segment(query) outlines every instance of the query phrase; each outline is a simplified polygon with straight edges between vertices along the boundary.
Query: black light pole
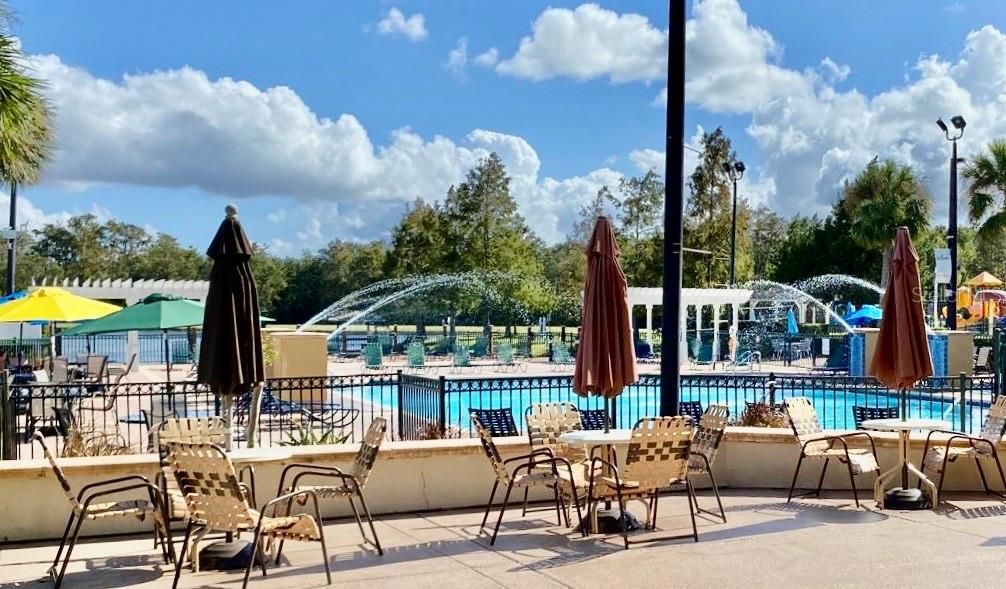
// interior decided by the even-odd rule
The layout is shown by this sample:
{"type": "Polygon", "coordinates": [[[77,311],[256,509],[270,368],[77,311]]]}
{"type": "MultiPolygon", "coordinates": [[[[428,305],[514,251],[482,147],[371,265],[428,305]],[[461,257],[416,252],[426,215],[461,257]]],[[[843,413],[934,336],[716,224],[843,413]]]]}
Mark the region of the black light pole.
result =
{"type": "Polygon", "coordinates": [[[17,207],[17,182],[11,182],[9,213],[9,227],[11,234],[8,243],[7,261],[6,294],[11,295],[15,292],[16,237],[17,207]]]}
{"type": "Polygon", "coordinates": [[[732,182],[733,186],[731,237],[730,259],[729,286],[732,287],[736,284],[735,277],[736,255],[736,246],[737,230],[736,226],[737,218],[737,189],[738,181],[742,178],[746,168],[742,161],[735,161],[733,162],[724,162],[723,168],[732,182]]]}
{"type": "Polygon", "coordinates": [[[662,310],[661,333],[662,333],[660,415],[671,416],[678,414],[680,370],[680,342],[683,226],[682,219],[684,196],[684,171],[685,47],[686,0],[669,0],[669,19],[666,122],[663,269],[662,310]]]}
{"type": "Polygon", "coordinates": [[[956,132],[952,136],[945,122],[940,117],[937,121],[937,125],[944,133],[948,141],[952,141],[952,154],[950,160],[949,198],[948,225],[947,244],[950,251],[951,264],[950,283],[948,301],[947,324],[948,329],[957,330],[957,310],[956,303],[958,256],[958,224],[957,203],[958,199],[957,180],[957,167],[959,160],[957,154],[957,140],[962,136],[967,123],[962,116],[958,115],[951,118],[951,122],[956,132]]]}

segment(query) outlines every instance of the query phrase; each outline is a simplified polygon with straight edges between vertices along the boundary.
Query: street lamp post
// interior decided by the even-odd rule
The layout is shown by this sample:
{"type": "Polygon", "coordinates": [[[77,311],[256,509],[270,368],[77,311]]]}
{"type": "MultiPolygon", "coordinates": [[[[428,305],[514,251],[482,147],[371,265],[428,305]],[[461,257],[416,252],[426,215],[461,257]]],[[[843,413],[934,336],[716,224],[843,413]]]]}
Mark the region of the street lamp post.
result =
{"type": "Polygon", "coordinates": [[[951,118],[951,123],[955,131],[953,135],[944,121],[940,117],[936,122],[938,126],[944,133],[948,141],[952,142],[952,154],[950,160],[948,228],[947,243],[950,253],[951,268],[950,273],[950,284],[948,300],[947,325],[948,329],[957,330],[957,315],[956,300],[958,256],[958,225],[957,202],[958,198],[957,183],[957,166],[960,161],[957,155],[957,140],[961,138],[967,123],[962,116],[958,115],[951,118]]]}
{"type": "Polygon", "coordinates": [[[746,168],[742,161],[728,162],[723,163],[723,168],[726,173],[732,182],[733,186],[731,235],[729,279],[729,287],[735,286],[736,249],[737,230],[736,226],[737,218],[737,187],[738,181],[742,178],[746,168]]]}

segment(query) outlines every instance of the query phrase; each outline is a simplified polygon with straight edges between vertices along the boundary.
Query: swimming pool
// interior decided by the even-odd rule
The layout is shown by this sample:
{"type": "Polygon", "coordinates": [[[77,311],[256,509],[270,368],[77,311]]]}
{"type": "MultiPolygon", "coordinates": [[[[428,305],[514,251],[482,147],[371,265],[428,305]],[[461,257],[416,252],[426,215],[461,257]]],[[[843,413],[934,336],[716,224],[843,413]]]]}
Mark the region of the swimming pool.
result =
{"type": "MultiPolygon", "coordinates": [[[[470,431],[469,408],[510,408],[519,428],[523,429],[523,416],[526,408],[535,403],[570,402],[582,409],[603,409],[602,399],[578,397],[572,390],[572,379],[568,376],[538,376],[498,378],[436,378],[402,374],[402,383],[390,381],[356,390],[361,400],[403,415],[403,429],[427,422],[437,423],[442,413],[444,424],[470,431]]],[[[787,397],[805,396],[812,400],[825,429],[854,429],[853,406],[896,407],[900,401],[897,393],[882,388],[872,378],[839,376],[817,377],[800,376],[772,379],[766,375],[690,375],[682,378],[680,401],[699,401],[704,407],[716,402],[727,405],[733,418],[740,418],[747,403],[772,400],[781,404],[787,397]]],[[[991,398],[991,378],[974,377],[962,388],[957,377],[950,379],[932,379],[909,393],[908,416],[946,420],[955,428],[970,432],[980,432],[991,398]]],[[[640,417],[659,415],[660,376],[643,376],[638,383],[628,387],[615,401],[617,427],[631,427],[640,417]]]]}

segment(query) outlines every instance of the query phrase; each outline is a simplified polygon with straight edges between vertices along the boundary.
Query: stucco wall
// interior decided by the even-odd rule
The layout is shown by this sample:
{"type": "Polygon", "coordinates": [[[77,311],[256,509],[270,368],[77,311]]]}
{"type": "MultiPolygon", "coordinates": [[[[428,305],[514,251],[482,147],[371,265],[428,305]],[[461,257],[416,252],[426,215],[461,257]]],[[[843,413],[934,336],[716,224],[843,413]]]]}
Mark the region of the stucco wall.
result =
{"type": "MultiPolygon", "coordinates": [[[[477,439],[418,442],[385,442],[365,491],[371,510],[376,514],[484,506],[493,481],[492,472],[477,439]]],[[[45,460],[0,463],[0,541],[18,541],[57,538],[61,534],[70,506],[45,460]]],[[[788,488],[798,456],[798,446],[789,431],[754,428],[729,428],[714,467],[721,487],[741,488],[788,488]]],[[[90,482],[131,474],[142,474],[153,478],[157,470],[156,455],[65,459],[61,462],[75,489],[90,482]]],[[[353,445],[292,448],[296,462],[317,462],[348,467],[357,447],[353,445]]],[[[260,504],[275,495],[282,466],[292,461],[256,465],[257,489],[260,504]]],[[[88,535],[149,531],[151,524],[125,519],[85,523],[82,533],[88,535]]],[[[977,489],[981,486],[973,462],[952,466],[946,489],[977,489]]],[[[897,441],[893,434],[876,435],[882,469],[897,463],[897,441]]],[[[826,488],[846,489],[849,485],[847,470],[833,464],[825,481],[826,488]]],[[[504,458],[526,452],[526,438],[510,438],[497,441],[504,458]]],[[[820,471],[820,461],[806,461],[798,486],[813,487],[820,471]]],[[[327,501],[322,506],[325,516],[350,515],[345,501],[327,501]]],[[[870,499],[874,476],[857,477],[863,498],[870,499]]],[[[920,461],[923,437],[913,438],[913,455],[920,461]]],[[[536,498],[545,499],[544,491],[539,490],[536,498]]],[[[699,480],[696,485],[702,490],[706,482],[699,480]]]]}

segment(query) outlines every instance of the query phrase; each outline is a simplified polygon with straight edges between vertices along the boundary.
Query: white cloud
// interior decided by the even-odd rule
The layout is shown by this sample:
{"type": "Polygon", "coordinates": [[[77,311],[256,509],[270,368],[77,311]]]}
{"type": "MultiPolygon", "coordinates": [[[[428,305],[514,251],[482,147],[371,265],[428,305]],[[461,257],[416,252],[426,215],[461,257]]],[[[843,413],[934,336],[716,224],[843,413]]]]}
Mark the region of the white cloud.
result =
{"type": "Polygon", "coordinates": [[[283,223],[287,217],[287,210],[282,208],[275,211],[269,213],[265,216],[270,222],[277,223],[283,223]]]}
{"type": "Polygon", "coordinates": [[[267,245],[267,251],[273,255],[280,256],[289,256],[296,253],[292,244],[285,240],[278,238],[272,238],[267,245]]]}
{"type": "Polygon", "coordinates": [[[472,60],[477,66],[489,68],[494,66],[498,61],[499,57],[498,50],[494,47],[493,47],[478,55],[472,60]]]}
{"type": "Polygon", "coordinates": [[[962,13],[966,11],[966,6],[959,2],[960,1],[956,1],[949,4],[943,6],[943,11],[950,14],[958,14],[962,13]]]}
{"type": "Polygon", "coordinates": [[[644,174],[651,170],[656,172],[662,176],[665,168],[665,152],[647,148],[630,152],[629,157],[630,161],[634,164],[639,172],[644,174]]]}
{"type": "Polygon", "coordinates": [[[322,228],[321,220],[316,216],[310,216],[302,229],[296,233],[296,237],[302,242],[309,243],[319,243],[323,238],[321,229],[322,228]]]}
{"type": "Polygon", "coordinates": [[[498,64],[497,71],[502,74],[535,80],[543,80],[556,77],[569,77],[581,80],[607,76],[612,82],[651,81],[661,78],[665,72],[662,65],[666,51],[666,34],[653,26],[646,17],[635,14],[620,14],[593,4],[583,4],[572,10],[564,8],[548,8],[537,17],[532,25],[532,34],[522,39],[516,54],[498,64]]]}
{"type": "Polygon", "coordinates": [[[455,48],[451,50],[445,63],[443,64],[444,68],[450,71],[455,75],[462,78],[468,63],[467,48],[468,43],[467,38],[462,37],[457,40],[455,48]]]}
{"type": "Polygon", "coordinates": [[[423,14],[417,13],[407,17],[397,7],[391,7],[377,24],[377,31],[383,35],[400,35],[412,41],[420,41],[426,39],[428,35],[425,23],[425,18],[423,14]]]}

